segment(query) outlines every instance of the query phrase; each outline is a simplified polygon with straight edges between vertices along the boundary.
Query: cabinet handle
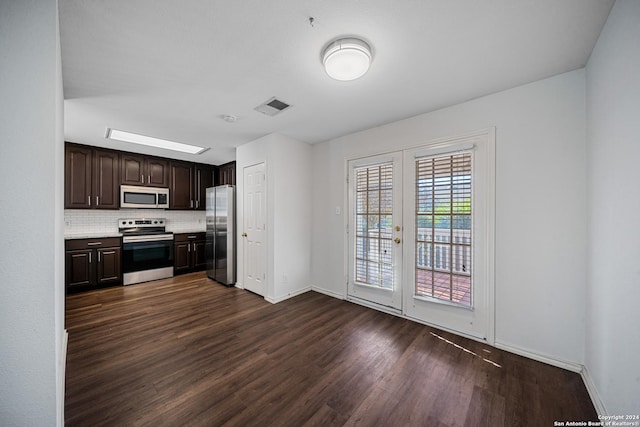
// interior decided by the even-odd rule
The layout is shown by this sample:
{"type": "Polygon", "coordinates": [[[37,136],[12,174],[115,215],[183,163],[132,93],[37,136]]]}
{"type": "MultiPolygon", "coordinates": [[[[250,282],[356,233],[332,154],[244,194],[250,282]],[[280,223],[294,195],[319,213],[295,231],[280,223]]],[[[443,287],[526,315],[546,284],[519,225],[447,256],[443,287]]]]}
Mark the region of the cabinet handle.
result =
{"type": "Polygon", "coordinates": [[[191,251],[191,245],[189,242],[187,246],[188,250],[188,253],[192,252],[191,251]]]}
{"type": "Polygon", "coordinates": [[[96,207],[99,206],[99,196],[96,196],[96,207]]]}
{"type": "Polygon", "coordinates": [[[148,178],[147,183],[150,183],[151,182],[150,177],[150,175],[148,175],[148,178]]]}
{"type": "Polygon", "coordinates": [[[196,208],[199,208],[199,200],[196,200],[196,208]]]}
{"type": "Polygon", "coordinates": [[[194,243],[193,247],[194,249],[194,254],[197,254],[197,247],[194,243]]]}
{"type": "Polygon", "coordinates": [[[144,184],[144,177],[141,173],[141,183],[144,184]]]}
{"type": "Polygon", "coordinates": [[[101,254],[98,250],[97,255],[98,253],[98,263],[102,262],[101,261],[101,254]]]}
{"type": "Polygon", "coordinates": [[[190,208],[193,208],[193,200],[190,200],[190,208]]]}
{"type": "Polygon", "coordinates": [[[91,206],[91,197],[89,194],[88,199],[88,205],[91,206]]]}
{"type": "Polygon", "coordinates": [[[89,264],[93,263],[92,262],[92,256],[90,251],[89,253],[89,264]]]}
{"type": "Polygon", "coordinates": [[[90,242],[86,244],[88,245],[86,246],[95,246],[100,245],[103,243],[101,242],[90,242]]]}
{"type": "Polygon", "coordinates": [[[194,239],[198,236],[192,235],[187,237],[190,239],[194,239]]]}

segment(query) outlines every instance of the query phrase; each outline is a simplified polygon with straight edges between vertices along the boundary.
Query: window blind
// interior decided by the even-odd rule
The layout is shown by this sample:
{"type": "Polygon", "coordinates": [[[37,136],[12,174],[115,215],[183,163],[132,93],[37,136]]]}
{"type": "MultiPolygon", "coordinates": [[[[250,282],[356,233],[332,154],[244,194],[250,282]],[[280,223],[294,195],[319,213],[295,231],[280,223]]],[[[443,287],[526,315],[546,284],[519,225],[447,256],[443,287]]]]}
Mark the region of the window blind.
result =
{"type": "Polygon", "coordinates": [[[472,204],[472,157],[470,151],[446,155],[416,158],[416,232],[415,295],[429,297],[467,306],[472,305],[472,204]]]}
{"type": "Polygon", "coordinates": [[[393,201],[393,166],[391,162],[355,168],[355,246],[355,280],[360,283],[389,289],[393,289],[392,247],[393,201]]]}

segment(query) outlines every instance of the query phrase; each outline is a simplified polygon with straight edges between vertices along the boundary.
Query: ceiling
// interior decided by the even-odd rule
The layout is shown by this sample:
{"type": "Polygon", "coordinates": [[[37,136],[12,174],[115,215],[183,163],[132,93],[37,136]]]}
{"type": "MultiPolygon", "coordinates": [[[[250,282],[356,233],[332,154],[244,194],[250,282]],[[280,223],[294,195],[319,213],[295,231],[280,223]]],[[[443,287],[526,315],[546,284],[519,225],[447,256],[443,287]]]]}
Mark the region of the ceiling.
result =
{"type": "Polygon", "coordinates": [[[271,0],[220,1],[216,0],[59,0],[59,5],[65,115],[65,138],[69,141],[219,165],[235,158],[235,147],[276,131],[306,143],[315,143],[437,109],[585,66],[614,0],[271,0]],[[338,82],[328,77],[321,66],[321,51],[328,42],[342,35],[358,35],[372,45],[374,58],[368,74],[352,82],[338,82]],[[105,140],[106,127],[212,148],[201,155],[188,155],[105,140]],[[254,107],[274,96],[293,106],[273,118],[255,111],[254,107]],[[238,116],[235,124],[222,120],[223,115],[238,116]]]}

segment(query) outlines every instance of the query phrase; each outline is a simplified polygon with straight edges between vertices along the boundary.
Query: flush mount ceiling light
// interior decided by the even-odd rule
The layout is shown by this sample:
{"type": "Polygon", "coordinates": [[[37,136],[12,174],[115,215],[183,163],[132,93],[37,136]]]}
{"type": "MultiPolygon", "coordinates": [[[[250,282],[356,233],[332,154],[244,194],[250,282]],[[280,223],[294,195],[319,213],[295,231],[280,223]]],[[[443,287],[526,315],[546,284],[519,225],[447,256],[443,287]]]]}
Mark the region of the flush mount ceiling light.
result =
{"type": "Polygon", "coordinates": [[[357,38],[343,38],[334,41],[328,44],[323,51],[323,64],[327,73],[331,78],[342,81],[347,81],[354,80],[364,75],[368,70],[372,59],[371,48],[366,42],[357,38]]]}
{"type": "Polygon", "coordinates": [[[176,151],[192,154],[200,154],[208,150],[207,148],[186,144],[163,139],[151,137],[114,129],[108,128],[105,137],[109,139],[132,143],[176,151]]]}

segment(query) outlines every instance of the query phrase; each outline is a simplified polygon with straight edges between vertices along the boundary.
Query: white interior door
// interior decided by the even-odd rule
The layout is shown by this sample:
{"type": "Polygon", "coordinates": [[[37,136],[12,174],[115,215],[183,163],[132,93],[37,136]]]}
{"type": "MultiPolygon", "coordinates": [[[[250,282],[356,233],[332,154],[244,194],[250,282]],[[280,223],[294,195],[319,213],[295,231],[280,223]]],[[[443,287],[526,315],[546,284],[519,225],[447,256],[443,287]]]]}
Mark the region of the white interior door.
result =
{"type": "Polygon", "coordinates": [[[402,228],[401,153],[390,154],[349,161],[349,177],[348,181],[349,207],[348,227],[349,265],[348,297],[363,302],[383,306],[387,310],[401,311],[402,301],[402,228]]]}
{"type": "Polygon", "coordinates": [[[243,171],[244,183],[244,193],[243,216],[244,220],[242,237],[244,241],[243,269],[244,273],[243,282],[245,289],[263,296],[266,295],[266,190],[266,170],[264,162],[256,165],[245,167],[243,171]]]}

